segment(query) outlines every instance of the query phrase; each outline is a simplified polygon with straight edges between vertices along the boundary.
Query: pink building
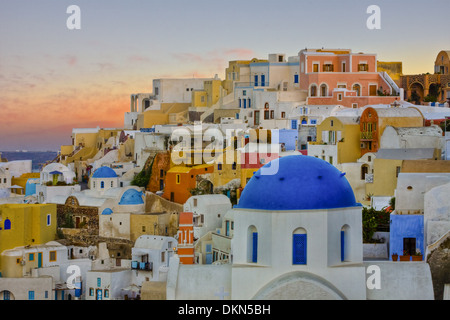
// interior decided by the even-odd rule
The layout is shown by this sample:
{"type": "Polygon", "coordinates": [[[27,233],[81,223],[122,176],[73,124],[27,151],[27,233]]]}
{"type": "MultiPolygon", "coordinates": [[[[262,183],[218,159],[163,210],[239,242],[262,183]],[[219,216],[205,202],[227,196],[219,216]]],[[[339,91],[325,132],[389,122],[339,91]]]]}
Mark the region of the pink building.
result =
{"type": "Polygon", "coordinates": [[[332,104],[341,105],[348,107],[362,107],[369,104],[390,104],[399,99],[400,89],[386,72],[377,72],[377,59],[375,54],[353,53],[348,49],[307,49],[299,51],[300,63],[300,89],[308,91],[308,96],[307,103],[311,105],[328,105],[332,104]]]}

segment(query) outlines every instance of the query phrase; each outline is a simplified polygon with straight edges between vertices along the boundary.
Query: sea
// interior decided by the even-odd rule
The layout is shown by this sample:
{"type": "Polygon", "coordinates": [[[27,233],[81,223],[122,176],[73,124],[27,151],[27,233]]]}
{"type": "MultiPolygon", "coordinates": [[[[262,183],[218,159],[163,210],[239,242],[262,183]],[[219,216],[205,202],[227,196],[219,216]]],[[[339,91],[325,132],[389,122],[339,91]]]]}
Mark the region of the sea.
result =
{"type": "Polygon", "coordinates": [[[8,161],[21,160],[32,160],[32,172],[40,172],[44,164],[48,161],[52,160],[56,157],[58,153],[53,151],[27,151],[22,150],[18,151],[0,151],[2,159],[7,159],[8,161]]]}

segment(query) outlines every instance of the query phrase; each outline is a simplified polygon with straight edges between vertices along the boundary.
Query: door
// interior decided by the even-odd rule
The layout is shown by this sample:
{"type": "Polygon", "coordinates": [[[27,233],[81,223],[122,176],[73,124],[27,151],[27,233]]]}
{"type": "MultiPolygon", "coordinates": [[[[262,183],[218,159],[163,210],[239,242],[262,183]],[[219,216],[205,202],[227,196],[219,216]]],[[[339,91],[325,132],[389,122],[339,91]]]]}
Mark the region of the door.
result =
{"type": "Polygon", "coordinates": [[[42,252],[39,252],[38,255],[38,268],[41,268],[42,266],[42,252]]]}
{"type": "Polygon", "coordinates": [[[293,264],[306,264],[307,242],[306,234],[293,234],[293,264]]]}
{"type": "Polygon", "coordinates": [[[102,291],[101,289],[97,289],[96,292],[96,300],[102,300],[102,291]]]}
{"type": "Polygon", "coordinates": [[[404,254],[411,255],[415,254],[416,250],[416,238],[403,238],[403,248],[404,254]]]}
{"type": "Polygon", "coordinates": [[[79,228],[80,222],[80,217],[76,217],[75,228],[79,228]]]}
{"type": "Polygon", "coordinates": [[[254,125],[259,125],[260,121],[260,113],[259,111],[255,111],[254,114],[254,125]]]}
{"type": "Polygon", "coordinates": [[[369,85],[369,95],[372,96],[376,96],[377,94],[377,86],[375,85],[369,85]]]}
{"type": "Polygon", "coordinates": [[[162,179],[160,179],[160,190],[162,191],[164,188],[164,180],[162,179]]]}

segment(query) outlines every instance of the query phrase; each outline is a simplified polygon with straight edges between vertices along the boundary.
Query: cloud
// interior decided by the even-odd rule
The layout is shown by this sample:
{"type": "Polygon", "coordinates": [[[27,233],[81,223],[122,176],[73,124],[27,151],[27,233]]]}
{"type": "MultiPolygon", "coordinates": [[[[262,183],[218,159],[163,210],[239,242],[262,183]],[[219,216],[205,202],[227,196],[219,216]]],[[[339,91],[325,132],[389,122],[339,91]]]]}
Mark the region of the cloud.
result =
{"type": "Polygon", "coordinates": [[[61,58],[68,64],[66,65],[68,65],[72,67],[76,65],[78,61],[77,57],[72,55],[66,55],[61,58]]]}

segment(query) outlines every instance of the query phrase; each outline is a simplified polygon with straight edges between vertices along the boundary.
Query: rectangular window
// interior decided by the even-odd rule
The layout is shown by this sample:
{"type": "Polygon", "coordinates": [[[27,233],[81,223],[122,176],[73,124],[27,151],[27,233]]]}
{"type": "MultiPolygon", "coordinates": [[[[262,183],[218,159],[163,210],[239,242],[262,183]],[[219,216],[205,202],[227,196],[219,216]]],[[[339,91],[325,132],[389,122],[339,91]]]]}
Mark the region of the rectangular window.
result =
{"type": "Polygon", "coordinates": [[[50,251],[49,254],[49,261],[52,262],[56,261],[57,260],[56,258],[57,254],[56,256],[56,251],[50,251]]]}
{"type": "Polygon", "coordinates": [[[294,76],[294,83],[297,83],[295,84],[299,83],[299,75],[297,74],[295,75],[294,76]]]}
{"type": "Polygon", "coordinates": [[[104,296],[105,298],[109,298],[109,291],[110,290],[106,289],[104,291],[104,296]]]}
{"type": "Polygon", "coordinates": [[[258,75],[255,75],[254,78],[254,86],[258,86],[258,75]]]}
{"type": "Polygon", "coordinates": [[[292,120],[291,123],[291,128],[293,129],[297,129],[297,120],[292,120]]]}
{"type": "Polygon", "coordinates": [[[368,64],[359,64],[358,67],[358,71],[363,71],[367,72],[368,70],[368,64]]]}
{"type": "Polygon", "coordinates": [[[48,291],[45,291],[44,296],[47,300],[48,297],[48,291]]]}
{"type": "Polygon", "coordinates": [[[34,300],[35,298],[35,292],[33,291],[28,291],[28,300],[34,300]]]}
{"type": "Polygon", "coordinates": [[[181,180],[180,174],[177,174],[176,177],[176,183],[179,184],[180,184],[180,180],[181,180]]]}
{"type": "Polygon", "coordinates": [[[97,287],[101,287],[101,278],[97,278],[97,287]]]}
{"type": "Polygon", "coordinates": [[[281,112],[281,118],[284,119],[285,117],[285,112],[281,112]]]}
{"type": "Polygon", "coordinates": [[[396,168],[396,177],[398,178],[401,168],[402,167],[398,166],[396,168]]]}
{"type": "Polygon", "coordinates": [[[255,263],[257,262],[258,244],[258,233],[256,232],[254,232],[252,238],[252,262],[255,263]]]}
{"type": "Polygon", "coordinates": [[[334,70],[334,66],[331,64],[324,64],[323,67],[323,71],[326,72],[333,72],[334,70]]]}
{"type": "Polygon", "coordinates": [[[222,165],[220,162],[217,166],[217,168],[219,171],[222,170],[222,165]]]}
{"type": "Polygon", "coordinates": [[[34,261],[34,253],[30,253],[29,256],[28,260],[30,261],[34,261]]]}
{"type": "Polygon", "coordinates": [[[261,86],[265,86],[265,75],[263,75],[265,74],[261,75],[261,86]]]}
{"type": "Polygon", "coordinates": [[[94,296],[94,288],[91,287],[89,290],[89,296],[94,296]]]}

